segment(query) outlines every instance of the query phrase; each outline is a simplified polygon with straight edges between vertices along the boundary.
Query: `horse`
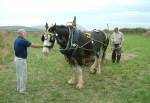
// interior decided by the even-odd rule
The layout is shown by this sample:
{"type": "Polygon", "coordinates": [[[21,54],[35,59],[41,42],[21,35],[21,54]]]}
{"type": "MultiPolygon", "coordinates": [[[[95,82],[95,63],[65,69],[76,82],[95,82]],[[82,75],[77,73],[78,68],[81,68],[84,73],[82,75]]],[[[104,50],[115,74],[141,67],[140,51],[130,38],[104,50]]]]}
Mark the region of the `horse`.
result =
{"type": "MultiPolygon", "coordinates": [[[[105,55],[107,47],[109,43],[109,40],[104,32],[100,30],[93,30],[90,34],[90,36],[83,35],[86,33],[79,31],[75,28],[66,26],[67,25],[58,25],[48,26],[47,22],[45,26],[46,30],[45,35],[50,35],[50,37],[49,41],[51,45],[50,46],[46,46],[46,45],[44,46],[49,48],[49,49],[53,48],[55,41],[56,41],[60,48],[59,49],[60,51],[67,59],[71,67],[71,76],[69,80],[68,79],[68,84],[76,84],[76,86],[79,90],[80,89],[84,88],[83,71],[83,59],[87,58],[92,56],[95,59],[93,64],[90,68],[90,72],[94,74],[100,74],[101,72],[102,65],[105,55]]],[[[42,41],[44,41],[44,34],[42,37],[42,41]]]]}

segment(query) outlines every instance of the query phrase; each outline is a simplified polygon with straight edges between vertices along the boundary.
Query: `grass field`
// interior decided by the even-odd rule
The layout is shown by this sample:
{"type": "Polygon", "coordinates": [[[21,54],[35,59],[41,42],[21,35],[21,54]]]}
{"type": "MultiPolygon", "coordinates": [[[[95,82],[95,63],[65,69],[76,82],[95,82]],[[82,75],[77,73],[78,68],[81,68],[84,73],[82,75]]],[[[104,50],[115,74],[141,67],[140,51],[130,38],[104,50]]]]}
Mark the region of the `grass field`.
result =
{"type": "MultiPolygon", "coordinates": [[[[30,48],[28,51],[29,55],[28,56],[28,80],[27,91],[26,95],[20,95],[16,90],[16,80],[15,67],[12,56],[5,58],[5,63],[0,64],[0,103],[150,103],[150,45],[150,38],[146,38],[142,36],[138,35],[125,35],[125,41],[123,45],[123,53],[129,54],[133,54],[135,56],[126,60],[122,60],[119,64],[113,64],[110,59],[106,59],[103,70],[101,75],[95,75],[89,74],[88,70],[88,66],[85,66],[84,78],[85,82],[85,89],[81,90],[76,89],[75,86],[69,85],[68,86],[67,82],[70,76],[70,70],[69,65],[65,61],[63,55],[60,54],[56,47],[48,57],[43,56],[42,49],[34,49],[30,48]]],[[[28,39],[35,43],[42,44],[39,37],[35,37],[29,36],[28,39]]],[[[111,47],[109,45],[108,52],[111,52],[111,47]]]]}

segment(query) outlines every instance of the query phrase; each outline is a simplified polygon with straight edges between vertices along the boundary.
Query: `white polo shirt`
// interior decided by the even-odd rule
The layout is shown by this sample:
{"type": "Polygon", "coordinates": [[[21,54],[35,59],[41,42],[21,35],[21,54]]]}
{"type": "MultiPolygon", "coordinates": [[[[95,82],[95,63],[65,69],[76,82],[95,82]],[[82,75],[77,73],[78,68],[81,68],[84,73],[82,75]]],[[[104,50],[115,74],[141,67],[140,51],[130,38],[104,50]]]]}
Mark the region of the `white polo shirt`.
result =
{"type": "Polygon", "coordinates": [[[111,40],[113,44],[120,44],[124,41],[124,37],[122,32],[116,32],[118,33],[114,32],[113,33],[111,36],[111,40]]]}

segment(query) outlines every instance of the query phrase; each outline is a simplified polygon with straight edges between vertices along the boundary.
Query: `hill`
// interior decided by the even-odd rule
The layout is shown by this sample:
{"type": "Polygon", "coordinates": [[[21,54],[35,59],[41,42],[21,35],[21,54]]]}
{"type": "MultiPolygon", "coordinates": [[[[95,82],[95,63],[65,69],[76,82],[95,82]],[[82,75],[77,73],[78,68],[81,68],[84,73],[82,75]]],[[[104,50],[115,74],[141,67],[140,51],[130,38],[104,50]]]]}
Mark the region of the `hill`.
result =
{"type": "MultiPolygon", "coordinates": [[[[42,31],[44,29],[34,26],[34,27],[20,26],[0,26],[0,30],[6,30],[15,31],[21,28],[23,28],[27,30],[28,31],[42,31]]],[[[41,27],[42,27],[42,26],[41,25],[41,27]]]]}

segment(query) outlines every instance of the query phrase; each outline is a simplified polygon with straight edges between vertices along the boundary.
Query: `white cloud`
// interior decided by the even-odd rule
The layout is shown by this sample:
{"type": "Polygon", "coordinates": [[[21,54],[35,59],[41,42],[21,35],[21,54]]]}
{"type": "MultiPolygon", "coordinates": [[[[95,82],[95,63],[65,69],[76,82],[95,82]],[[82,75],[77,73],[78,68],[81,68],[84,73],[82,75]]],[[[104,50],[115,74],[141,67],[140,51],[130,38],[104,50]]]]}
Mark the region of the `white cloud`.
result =
{"type": "Polygon", "coordinates": [[[77,15],[77,22],[82,24],[81,25],[91,25],[94,27],[101,24],[96,24],[99,23],[103,23],[114,22],[119,23],[119,21],[117,21],[119,18],[124,19],[131,22],[133,18],[133,17],[137,18],[146,16],[145,17],[147,18],[150,14],[147,12],[148,15],[144,15],[147,13],[143,13],[146,12],[142,10],[146,9],[147,11],[150,9],[148,5],[147,7],[148,2],[145,0],[0,0],[0,25],[27,25],[31,25],[42,24],[48,21],[49,23],[52,22],[52,23],[56,22],[61,24],[65,23],[70,20],[72,20],[73,16],[77,15]],[[143,8],[145,4],[147,8],[143,8]]]}
{"type": "Polygon", "coordinates": [[[134,0],[104,0],[106,1],[102,0],[2,0],[4,1],[0,1],[1,3],[0,7],[1,5],[2,10],[6,10],[4,11],[7,12],[22,13],[20,12],[29,13],[34,13],[51,12],[69,12],[86,11],[92,11],[98,9],[102,9],[106,7],[109,7],[109,5],[116,5],[116,6],[121,4],[125,5],[126,4],[132,4],[133,1],[136,1],[134,0]]]}
{"type": "Polygon", "coordinates": [[[150,14],[150,12],[146,12],[134,11],[124,11],[126,12],[121,12],[113,13],[110,15],[117,16],[140,16],[148,14],[150,14]]]}

